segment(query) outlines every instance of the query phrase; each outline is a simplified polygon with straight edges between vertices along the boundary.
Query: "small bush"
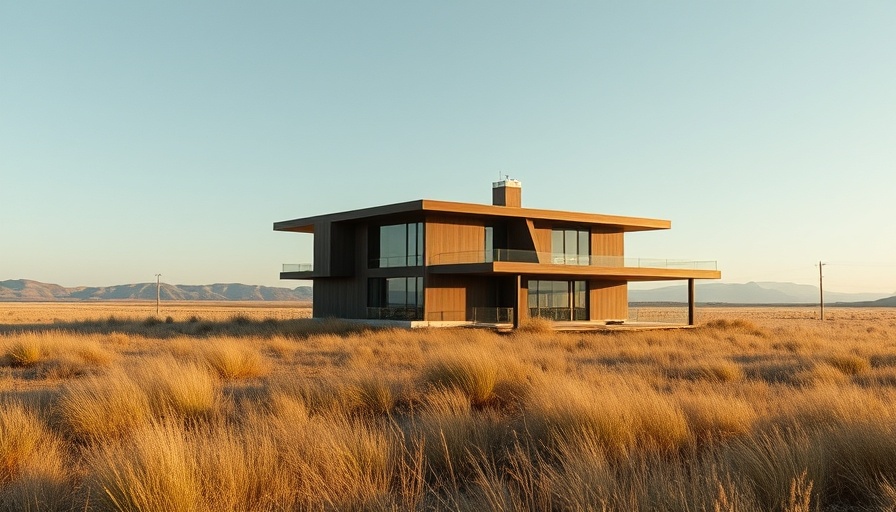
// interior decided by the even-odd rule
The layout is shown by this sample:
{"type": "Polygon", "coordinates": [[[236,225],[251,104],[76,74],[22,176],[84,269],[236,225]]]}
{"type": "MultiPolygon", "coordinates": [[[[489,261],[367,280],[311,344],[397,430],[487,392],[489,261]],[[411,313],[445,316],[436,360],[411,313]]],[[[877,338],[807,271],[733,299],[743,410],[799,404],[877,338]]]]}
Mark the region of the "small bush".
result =
{"type": "Polygon", "coordinates": [[[167,316],[165,319],[165,323],[168,324],[173,324],[175,321],[173,317],[171,316],[167,316]]]}
{"type": "Polygon", "coordinates": [[[153,316],[150,316],[145,319],[141,324],[145,327],[153,327],[158,325],[162,323],[162,320],[157,317],[153,316]]]}

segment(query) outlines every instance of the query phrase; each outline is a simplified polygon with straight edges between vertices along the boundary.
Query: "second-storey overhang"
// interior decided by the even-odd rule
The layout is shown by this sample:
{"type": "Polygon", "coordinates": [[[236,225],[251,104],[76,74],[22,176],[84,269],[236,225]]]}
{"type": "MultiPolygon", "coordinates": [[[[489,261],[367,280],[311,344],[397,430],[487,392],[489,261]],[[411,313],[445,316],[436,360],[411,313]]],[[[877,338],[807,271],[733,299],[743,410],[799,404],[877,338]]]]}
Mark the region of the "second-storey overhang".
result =
{"type": "Polygon", "coordinates": [[[404,214],[423,213],[499,218],[520,218],[571,223],[592,226],[601,226],[625,232],[668,229],[672,226],[669,220],[553,210],[551,210],[428,200],[413,201],[284,221],[274,223],[274,231],[285,231],[313,233],[315,224],[331,222],[359,221],[404,214]]]}
{"type": "Polygon", "coordinates": [[[717,270],[636,267],[611,267],[558,265],[548,264],[496,261],[494,262],[435,265],[427,267],[428,272],[436,274],[497,275],[521,275],[552,278],[577,279],[602,279],[626,281],[652,281],[698,279],[721,279],[721,272],[717,270]]]}

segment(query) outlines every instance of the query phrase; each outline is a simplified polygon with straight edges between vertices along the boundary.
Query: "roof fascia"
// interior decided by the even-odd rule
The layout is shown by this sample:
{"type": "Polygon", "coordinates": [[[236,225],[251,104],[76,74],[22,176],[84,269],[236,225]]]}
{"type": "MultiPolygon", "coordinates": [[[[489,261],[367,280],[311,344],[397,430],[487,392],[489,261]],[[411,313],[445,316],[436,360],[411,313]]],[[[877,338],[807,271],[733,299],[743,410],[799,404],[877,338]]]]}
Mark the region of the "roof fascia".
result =
{"type": "Polygon", "coordinates": [[[608,226],[627,231],[639,231],[669,229],[672,225],[670,220],[576,212],[468,203],[428,200],[421,199],[412,201],[348,211],[277,222],[273,226],[275,231],[288,231],[313,233],[315,224],[325,222],[351,221],[388,215],[421,211],[464,215],[530,219],[569,222],[597,226],[608,226]]]}

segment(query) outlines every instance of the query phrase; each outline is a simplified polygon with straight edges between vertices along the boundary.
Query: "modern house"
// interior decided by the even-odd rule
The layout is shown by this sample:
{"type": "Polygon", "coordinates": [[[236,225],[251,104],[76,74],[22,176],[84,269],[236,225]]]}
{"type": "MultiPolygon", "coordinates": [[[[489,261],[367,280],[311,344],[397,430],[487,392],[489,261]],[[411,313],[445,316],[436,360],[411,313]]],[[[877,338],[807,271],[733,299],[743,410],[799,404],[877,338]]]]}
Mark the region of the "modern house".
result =
{"type": "Polygon", "coordinates": [[[690,325],[694,319],[694,279],[720,279],[715,262],[627,258],[624,253],[624,236],[627,232],[670,229],[670,221],[665,220],[526,208],[521,207],[521,187],[519,181],[507,179],[493,184],[492,205],[419,200],[297,219],[274,223],[274,230],[313,234],[313,264],[285,265],[280,279],[309,279],[314,281],[313,316],[358,319],[385,319],[426,322],[431,325],[446,322],[520,323],[535,315],[558,321],[625,322],[628,318],[627,285],[633,281],[687,280],[690,325]]]}

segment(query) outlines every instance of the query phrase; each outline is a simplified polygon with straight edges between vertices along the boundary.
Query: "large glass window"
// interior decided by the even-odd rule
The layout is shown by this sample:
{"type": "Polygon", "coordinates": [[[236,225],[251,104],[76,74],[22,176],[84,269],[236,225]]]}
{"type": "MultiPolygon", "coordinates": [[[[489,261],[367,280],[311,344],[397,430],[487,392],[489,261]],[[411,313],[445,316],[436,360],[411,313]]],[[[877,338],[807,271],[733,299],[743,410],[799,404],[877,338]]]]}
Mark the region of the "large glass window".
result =
{"type": "Polygon", "coordinates": [[[370,278],[368,285],[368,318],[414,320],[423,318],[423,299],[424,293],[422,277],[398,277],[394,278],[370,278]]]}
{"type": "Polygon", "coordinates": [[[370,255],[371,253],[370,268],[376,268],[421,266],[423,257],[423,223],[410,223],[403,224],[380,226],[378,230],[372,232],[370,244],[370,255]]]}
{"type": "Polygon", "coordinates": [[[585,281],[569,281],[533,280],[528,282],[528,304],[530,316],[547,318],[558,321],[587,320],[587,289],[585,281]]]}
{"type": "Polygon", "coordinates": [[[577,265],[589,265],[590,261],[590,230],[586,229],[556,229],[552,231],[552,262],[556,264],[577,265]]]}

